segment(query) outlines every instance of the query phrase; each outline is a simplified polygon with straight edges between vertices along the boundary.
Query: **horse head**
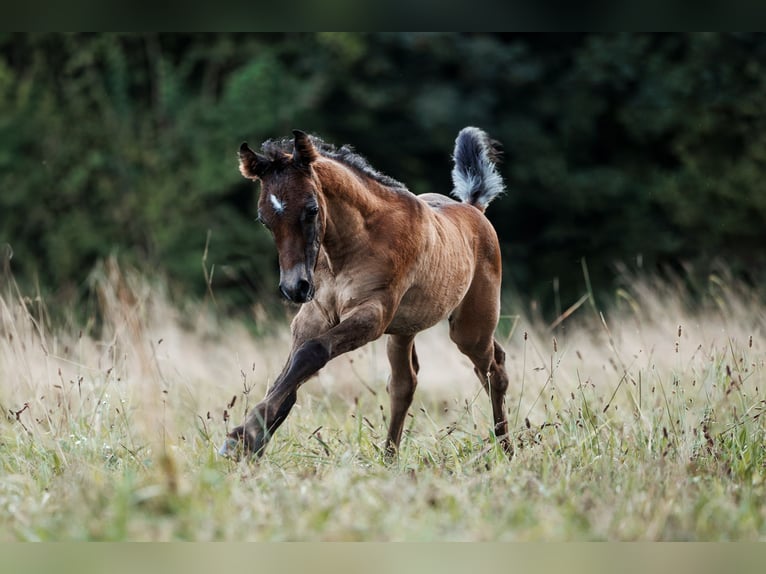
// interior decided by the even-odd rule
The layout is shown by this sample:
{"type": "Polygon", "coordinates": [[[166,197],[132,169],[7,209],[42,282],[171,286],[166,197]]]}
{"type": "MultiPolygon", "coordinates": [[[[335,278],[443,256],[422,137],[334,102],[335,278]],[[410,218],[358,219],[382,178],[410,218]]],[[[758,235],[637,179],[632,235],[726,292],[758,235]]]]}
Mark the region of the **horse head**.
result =
{"type": "Polygon", "coordinates": [[[315,292],[314,272],[325,226],[324,210],[319,181],[312,170],[312,163],[320,156],[309,135],[295,129],[292,154],[282,151],[276,146],[264,145],[265,155],[252,151],[245,141],[239,149],[239,167],[243,177],[261,181],[261,191],[258,203],[258,220],[266,226],[273,236],[278,252],[280,272],[279,288],[284,297],[295,303],[305,303],[312,300],[315,292]]]}

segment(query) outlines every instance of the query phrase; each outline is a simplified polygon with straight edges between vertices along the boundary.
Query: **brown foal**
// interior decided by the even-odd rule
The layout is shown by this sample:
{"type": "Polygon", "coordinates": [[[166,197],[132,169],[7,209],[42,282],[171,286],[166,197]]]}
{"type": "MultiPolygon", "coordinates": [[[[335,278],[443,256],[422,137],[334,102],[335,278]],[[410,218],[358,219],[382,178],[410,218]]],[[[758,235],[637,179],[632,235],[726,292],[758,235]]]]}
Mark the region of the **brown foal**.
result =
{"type": "Polygon", "coordinates": [[[285,366],[263,400],[252,409],[243,425],[231,431],[220,453],[231,454],[239,444],[259,456],[296,401],[297,389],[332,359],[388,334],[387,353],[391,365],[390,394],[391,417],[385,448],[388,459],[398,452],[405,418],[417,383],[418,362],[414,341],[416,334],[447,317],[451,341],[469,358],[493,405],[494,433],[509,457],[512,453],[503,401],[509,381],[504,367],[505,353],[494,337],[500,309],[501,259],[497,235],[483,212],[491,200],[504,191],[502,180],[495,167],[497,152],[493,141],[480,129],[469,127],[462,129],[455,142],[453,178],[456,201],[440,194],[412,195],[404,185],[374,170],[364,159],[346,146],[338,149],[296,129],[293,140],[267,141],[258,154],[243,143],[239,151],[239,166],[243,177],[262,181],[258,209],[259,220],[271,231],[278,251],[281,294],[301,306],[291,325],[292,347],[285,366]]]}

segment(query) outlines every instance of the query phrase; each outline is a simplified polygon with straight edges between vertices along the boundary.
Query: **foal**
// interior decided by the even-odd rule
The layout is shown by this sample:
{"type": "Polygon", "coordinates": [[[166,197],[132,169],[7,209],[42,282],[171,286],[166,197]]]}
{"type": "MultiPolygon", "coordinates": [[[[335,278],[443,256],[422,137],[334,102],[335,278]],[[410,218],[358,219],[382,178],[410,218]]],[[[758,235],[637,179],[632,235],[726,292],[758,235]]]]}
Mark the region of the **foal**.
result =
{"type": "Polygon", "coordinates": [[[286,365],[262,401],[253,408],[243,425],[232,430],[220,452],[228,455],[241,441],[246,449],[259,456],[294,404],[298,388],[332,359],[388,334],[387,353],[391,368],[389,391],[391,414],[385,449],[388,460],[397,454],[407,411],[412,401],[419,367],[414,342],[417,333],[448,317],[450,337],[474,365],[474,370],[491,399],[495,434],[509,457],[512,453],[503,401],[509,381],[504,367],[505,353],[493,336],[500,310],[501,256],[496,232],[483,214],[490,201],[503,191],[503,182],[495,167],[497,153],[493,142],[482,130],[469,126],[460,132],[454,145],[453,194],[460,202],[438,194],[412,195],[404,185],[374,170],[364,159],[346,146],[338,149],[300,131],[294,131],[294,140],[266,141],[259,154],[243,143],[239,151],[239,167],[243,177],[262,181],[257,218],[271,231],[278,251],[281,294],[301,306],[291,325],[292,346],[286,365]]]}

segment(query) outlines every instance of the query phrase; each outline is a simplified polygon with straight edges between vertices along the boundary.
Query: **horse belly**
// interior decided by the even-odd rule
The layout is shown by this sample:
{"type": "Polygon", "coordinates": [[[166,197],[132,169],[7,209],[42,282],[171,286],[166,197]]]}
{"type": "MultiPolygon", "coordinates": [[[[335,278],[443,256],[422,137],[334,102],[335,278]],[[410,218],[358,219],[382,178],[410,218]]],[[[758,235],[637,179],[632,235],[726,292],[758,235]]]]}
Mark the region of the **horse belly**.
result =
{"type": "Polygon", "coordinates": [[[465,279],[452,282],[444,281],[431,283],[428,287],[414,286],[408,290],[402,299],[392,320],[386,330],[387,334],[413,334],[429,328],[450,315],[463,299],[470,285],[470,281],[467,275],[465,279]]]}

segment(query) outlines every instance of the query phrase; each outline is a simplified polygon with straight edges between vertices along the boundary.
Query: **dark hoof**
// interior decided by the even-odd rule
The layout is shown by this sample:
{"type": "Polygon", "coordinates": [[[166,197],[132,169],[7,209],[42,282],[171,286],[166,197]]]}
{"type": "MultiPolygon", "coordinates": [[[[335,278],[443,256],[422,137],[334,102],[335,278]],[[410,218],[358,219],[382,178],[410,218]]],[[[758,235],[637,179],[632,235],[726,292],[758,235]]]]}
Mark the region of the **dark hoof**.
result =
{"type": "Polygon", "coordinates": [[[510,439],[507,434],[498,440],[505,454],[509,460],[512,460],[514,455],[514,448],[510,439]]]}
{"type": "Polygon", "coordinates": [[[244,426],[239,426],[232,430],[226,437],[224,442],[218,451],[218,455],[228,458],[239,460],[249,450],[248,446],[248,435],[244,430],[244,426]]]}
{"type": "Polygon", "coordinates": [[[391,466],[397,464],[399,460],[399,448],[392,443],[388,441],[384,448],[383,455],[383,460],[384,464],[391,466]]]}
{"type": "Polygon", "coordinates": [[[239,459],[243,449],[243,445],[242,441],[228,435],[224,442],[218,451],[218,455],[228,458],[232,458],[239,459]]]}
{"type": "Polygon", "coordinates": [[[263,435],[253,436],[251,432],[245,430],[241,425],[228,434],[222,446],[219,448],[218,453],[221,456],[238,460],[244,457],[260,458],[263,454],[266,444],[263,435]]]}

